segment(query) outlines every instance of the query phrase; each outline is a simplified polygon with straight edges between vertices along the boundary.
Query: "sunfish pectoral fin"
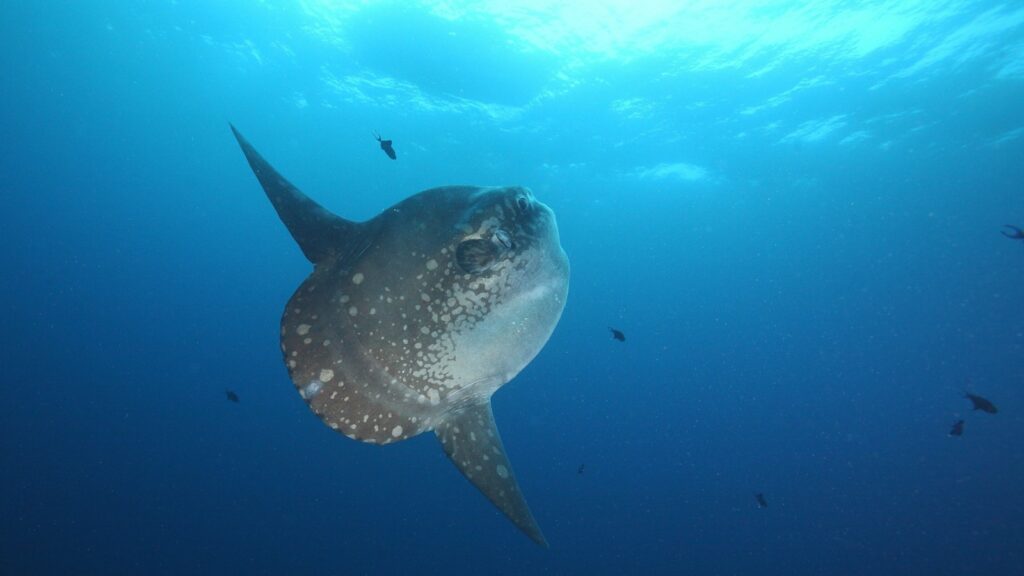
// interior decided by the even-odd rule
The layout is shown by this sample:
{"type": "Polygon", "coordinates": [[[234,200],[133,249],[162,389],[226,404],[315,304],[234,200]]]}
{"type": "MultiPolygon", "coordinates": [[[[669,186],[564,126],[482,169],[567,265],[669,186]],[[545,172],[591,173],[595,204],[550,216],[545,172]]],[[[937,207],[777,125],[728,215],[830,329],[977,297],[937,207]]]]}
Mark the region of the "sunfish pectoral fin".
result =
{"type": "Polygon", "coordinates": [[[234,126],[230,126],[250,165],[278,214],[309,261],[315,264],[332,255],[343,253],[354,240],[361,225],[342,218],[330,212],[308,197],[278,173],[240,133],[234,126]]]}
{"type": "Polygon", "coordinates": [[[470,481],[500,510],[518,527],[533,540],[546,548],[548,545],[520,490],[505,452],[493,418],[490,400],[461,409],[447,418],[442,424],[436,427],[435,432],[449,458],[463,474],[470,481]]]}

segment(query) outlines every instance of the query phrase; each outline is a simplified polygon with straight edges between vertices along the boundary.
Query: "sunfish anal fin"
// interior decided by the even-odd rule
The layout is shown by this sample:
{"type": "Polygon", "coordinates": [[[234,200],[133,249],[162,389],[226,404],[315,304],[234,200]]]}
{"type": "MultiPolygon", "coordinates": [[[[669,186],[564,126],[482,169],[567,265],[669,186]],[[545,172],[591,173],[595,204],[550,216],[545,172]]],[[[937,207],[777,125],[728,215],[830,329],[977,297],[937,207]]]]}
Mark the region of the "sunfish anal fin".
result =
{"type": "Polygon", "coordinates": [[[351,248],[350,244],[354,241],[361,225],[335,215],[312,200],[277,172],[240,133],[234,126],[230,126],[250,165],[279,216],[309,261],[316,264],[331,256],[336,256],[351,248]]]}
{"type": "Polygon", "coordinates": [[[435,432],[449,458],[463,474],[469,480],[500,510],[518,527],[535,542],[547,548],[548,544],[521,493],[494,422],[490,400],[483,403],[468,406],[451,415],[440,425],[435,428],[435,432]]]}

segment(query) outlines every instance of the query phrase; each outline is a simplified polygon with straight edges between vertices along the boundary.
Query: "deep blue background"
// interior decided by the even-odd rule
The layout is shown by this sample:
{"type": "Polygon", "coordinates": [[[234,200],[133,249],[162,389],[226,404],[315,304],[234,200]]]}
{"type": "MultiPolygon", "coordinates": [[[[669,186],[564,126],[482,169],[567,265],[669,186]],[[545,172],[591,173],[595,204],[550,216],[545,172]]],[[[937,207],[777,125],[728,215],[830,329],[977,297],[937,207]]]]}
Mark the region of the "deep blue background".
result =
{"type": "Polygon", "coordinates": [[[767,2],[764,10],[722,10],[695,24],[691,13],[647,14],[646,26],[620,36],[640,8],[607,17],[600,33],[564,22],[565,38],[528,34],[550,14],[469,12],[406,3],[347,8],[312,2],[13,2],[0,6],[0,368],[0,574],[236,573],[431,574],[1016,574],[1024,569],[1024,247],[998,235],[1002,224],[1024,225],[1024,11],[998,2],[874,3],[856,11],[842,3],[767,2]],[[458,474],[429,435],[383,449],[340,438],[311,415],[285,376],[277,345],[279,311],[310,268],[267,202],[227,129],[230,120],[295,184],[346,218],[364,219],[420,189],[454,183],[527,185],[556,211],[573,275],[568,307],[542,355],[495,398],[495,414],[523,489],[552,546],[542,551],[519,533],[458,474]],[[989,396],[1001,409],[995,416],[969,411],[965,388],[989,396]],[[395,141],[399,161],[388,161],[372,139],[374,129],[395,141]],[[965,417],[964,437],[947,437],[948,426],[965,417]],[[608,325],[626,331],[624,345],[610,340],[608,325]],[[893,12],[905,31],[884,35],[893,12]],[[753,492],[764,491],[770,507],[757,509],[753,492]],[[239,392],[241,404],[226,402],[225,388],[239,392]]]}

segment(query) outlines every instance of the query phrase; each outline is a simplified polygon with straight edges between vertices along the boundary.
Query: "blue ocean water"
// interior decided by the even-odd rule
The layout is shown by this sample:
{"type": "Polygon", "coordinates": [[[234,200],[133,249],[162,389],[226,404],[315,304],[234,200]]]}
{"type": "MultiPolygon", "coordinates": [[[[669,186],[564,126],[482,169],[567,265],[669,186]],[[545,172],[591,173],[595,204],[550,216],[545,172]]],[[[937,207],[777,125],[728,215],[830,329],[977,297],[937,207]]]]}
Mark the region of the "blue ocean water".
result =
{"type": "Polygon", "coordinates": [[[634,2],[35,1],[6,0],[0,8],[0,194],[0,303],[4,330],[0,350],[0,574],[836,574],[1024,574],[1024,243],[1001,235],[1003,224],[1024,225],[1024,7],[1013,2],[963,0],[634,2]],[[227,124],[233,122],[285,176],[333,212],[364,220],[417,191],[444,184],[522,184],[554,210],[573,271],[568,304],[552,339],[531,365],[494,396],[494,413],[526,498],[552,546],[547,551],[527,540],[458,473],[429,434],[383,448],[348,440],[321,424],[295,392],[279,356],[278,323],[284,303],[311,268],[264,197],[227,124]],[[982,394],[1000,408],[996,415],[973,411],[963,392],[982,394]],[[398,160],[385,157],[373,132],[394,140],[398,160]],[[966,421],[962,438],[946,435],[958,419],[966,421]]]}

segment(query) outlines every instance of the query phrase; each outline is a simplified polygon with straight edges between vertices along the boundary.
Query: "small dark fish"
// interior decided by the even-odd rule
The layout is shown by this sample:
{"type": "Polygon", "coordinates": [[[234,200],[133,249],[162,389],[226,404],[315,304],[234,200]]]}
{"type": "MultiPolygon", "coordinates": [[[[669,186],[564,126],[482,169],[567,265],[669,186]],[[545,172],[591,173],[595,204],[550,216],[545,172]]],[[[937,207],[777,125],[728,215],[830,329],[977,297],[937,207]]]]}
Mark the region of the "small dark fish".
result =
{"type": "Polygon", "coordinates": [[[1003,227],[1011,230],[1011,232],[1001,231],[1003,235],[1011,239],[1024,240],[1024,230],[1018,227],[1010,225],[1004,225],[1003,227]]]}
{"type": "Polygon", "coordinates": [[[239,403],[240,402],[240,398],[239,397],[234,391],[230,390],[226,390],[226,396],[228,400],[235,403],[239,403]]]}
{"type": "Polygon", "coordinates": [[[998,410],[994,404],[987,399],[980,396],[965,392],[964,397],[968,399],[972,402],[974,410],[980,410],[992,414],[998,413],[998,410]]]}
{"type": "Polygon", "coordinates": [[[380,134],[375,134],[376,139],[380,144],[381,149],[386,153],[388,157],[392,159],[396,159],[396,153],[392,145],[392,140],[384,140],[378,135],[380,134]]]}
{"type": "Polygon", "coordinates": [[[625,337],[624,333],[618,330],[613,328],[609,328],[612,334],[613,339],[621,342],[625,342],[625,337]]]}
{"type": "Polygon", "coordinates": [[[578,474],[583,474],[585,471],[585,464],[580,464],[578,468],[578,474]]]}
{"type": "Polygon", "coordinates": [[[960,419],[953,424],[949,433],[949,436],[960,436],[963,434],[964,424],[964,420],[960,419]]]}
{"type": "Polygon", "coordinates": [[[766,508],[768,505],[765,497],[763,493],[756,493],[755,496],[759,508],[766,508]]]}

